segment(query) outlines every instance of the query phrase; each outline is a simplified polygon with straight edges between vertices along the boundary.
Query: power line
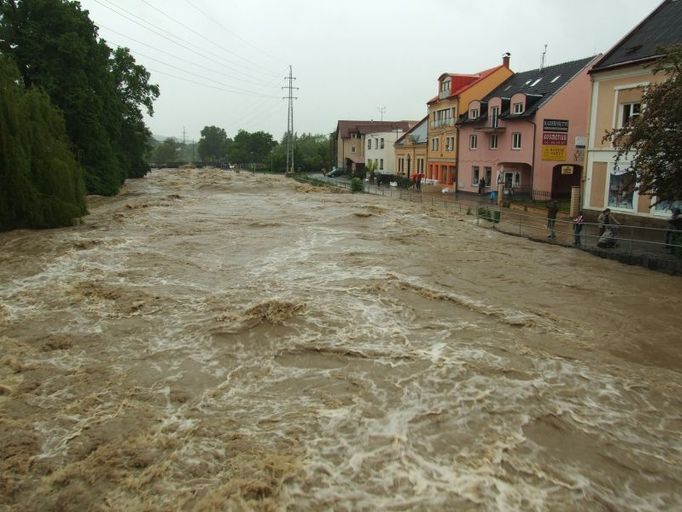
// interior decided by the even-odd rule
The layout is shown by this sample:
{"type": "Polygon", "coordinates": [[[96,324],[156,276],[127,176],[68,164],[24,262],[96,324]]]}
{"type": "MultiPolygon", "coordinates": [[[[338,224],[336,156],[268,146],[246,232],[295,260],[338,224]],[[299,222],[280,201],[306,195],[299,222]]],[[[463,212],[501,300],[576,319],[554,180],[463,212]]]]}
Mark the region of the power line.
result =
{"type": "MultiPolygon", "coordinates": [[[[181,61],[195,67],[200,68],[215,74],[228,77],[234,80],[263,87],[262,82],[258,82],[237,77],[216,70],[198,63],[189,60],[172,53],[156,47],[144,42],[129,36],[109,27],[99,24],[100,27],[131,41],[181,61]]],[[[110,40],[110,41],[120,47],[126,47],[126,46],[110,40]]],[[[279,78],[271,83],[278,82],[279,78]]],[[[144,55],[139,52],[134,51],[140,55],[144,55]]]]}
{"type": "MultiPolygon", "coordinates": [[[[194,74],[194,76],[201,78],[208,81],[230,89],[230,91],[239,94],[244,94],[255,95],[261,97],[268,97],[275,98],[278,96],[262,94],[257,92],[244,89],[236,88],[224,83],[202,75],[194,74]]],[[[138,52],[132,52],[141,56],[178,70],[184,73],[186,71],[182,68],[147,55],[142,54],[138,52]]]]}
{"type": "Polygon", "coordinates": [[[183,22],[177,20],[165,12],[152,5],[146,0],[141,0],[142,2],[172,21],[193,33],[222,50],[242,60],[246,63],[256,68],[259,68],[272,76],[276,76],[273,72],[258,64],[209,39],[205,36],[183,22]]]}
{"type": "MultiPolygon", "coordinates": [[[[243,72],[229,64],[224,60],[222,61],[208,56],[204,53],[210,53],[200,48],[196,45],[179,37],[172,38],[166,35],[153,24],[134,14],[122,8],[118,7],[121,11],[130,15],[129,16],[120,12],[115,8],[106,5],[99,0],[93,0],[94,2],[124,18],[141,27],[146,30],[151,32],[169,41],[174,44],[183,48],[205,59],[234,70],[232,71],[248,77],[255,78],[253,76],[243,72]],[[141,22],[134,20],[131,16],[143,21],[141,22]],[[198,51],[190,47],[192,46],[200,49],[198,51]],[[144,25],[149,25],[153,28],[144,25]]],[[[104,0],[105,2],[110,3],[109,0],[104,0]]]]}
{"type": "Polygon", "coordinates": [[[278,98],[275,96],[271,96],[248,92],[240,92],[233,90],[227,89],[223,87],[218,87],[210,85],[200,82],[186,78],[177,76],[167,72],[151,68],[147,68],[151,72],[158,73],[169,76],[173,78],[191,83],[205,87],[214,89],[235,94],[250,96],[255,96],[269,98],[278,98]]]}
{"type": "Polygon", "coordinates": [[[215,17],[208,14],[199,8],[188,0],[183,0],[188,4],[211,21],[220,27],[226,32],[232,35],[247,45],[258,51],[270,59],[274,62],[278,62],[278,60],[266,51],[243,38],[236,33],[232,31],[227,28],[222,24],[215,19],[215,17]]]}

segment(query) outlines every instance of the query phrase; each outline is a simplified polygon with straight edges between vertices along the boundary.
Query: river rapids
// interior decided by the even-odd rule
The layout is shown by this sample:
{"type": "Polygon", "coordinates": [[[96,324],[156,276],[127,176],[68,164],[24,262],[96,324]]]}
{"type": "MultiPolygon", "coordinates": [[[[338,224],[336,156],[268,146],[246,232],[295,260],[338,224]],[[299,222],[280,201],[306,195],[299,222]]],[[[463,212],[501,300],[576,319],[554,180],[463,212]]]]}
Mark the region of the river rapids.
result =
{"type": "Polygon", "coordinates": [[[472,216],[390,198],[334,192],[282,177],[206,169],[156,170],[143,179],[129,181],[117,198],[89,197],[89,215],[75,228],[0,233],[0,510],[43,511],[243,511],[326,510],[571,511],[682,511],[682,279],[598,258],[577,250],[512,237],[476,225],[472,216]]]}

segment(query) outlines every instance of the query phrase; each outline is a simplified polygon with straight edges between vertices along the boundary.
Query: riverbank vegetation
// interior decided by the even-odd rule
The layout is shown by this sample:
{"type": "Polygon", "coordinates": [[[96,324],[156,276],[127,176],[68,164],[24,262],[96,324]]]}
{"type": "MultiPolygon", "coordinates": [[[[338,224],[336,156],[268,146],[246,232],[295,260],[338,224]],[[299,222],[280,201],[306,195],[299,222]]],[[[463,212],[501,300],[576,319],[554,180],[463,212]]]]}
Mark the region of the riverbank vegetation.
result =
{"type": "Polygon", "coordinates": [[[84,194],[115,195],[126,178],[145,176],[149,167],[144,157],[151,134],[143,122],[143,109],[152,116],[154,100],[159,96],[158,86],[149,83],[150,74],[138,64],[126,48],[111,49],[98,35],[98,29],[78,3],[65,0],[8,0],[0,2],[0,57],[2,61],[2,132],[2,144],[0,210],[0,229],[66,226],[85,212],[84,194]]]}

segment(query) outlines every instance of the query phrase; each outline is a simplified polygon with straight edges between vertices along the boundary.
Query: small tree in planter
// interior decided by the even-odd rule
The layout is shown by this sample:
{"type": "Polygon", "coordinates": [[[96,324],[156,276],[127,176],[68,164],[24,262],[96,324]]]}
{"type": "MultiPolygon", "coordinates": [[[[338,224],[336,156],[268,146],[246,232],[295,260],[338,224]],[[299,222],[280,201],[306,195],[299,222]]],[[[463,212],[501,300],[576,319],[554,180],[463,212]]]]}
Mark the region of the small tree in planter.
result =
{"type": "Polygon", "coordinates": [[[362,192],[363,190],[363,184],[361,179],[356,177],[351,180],[351,186],[350,188],[352,193],[358,192],[362,192]]]}

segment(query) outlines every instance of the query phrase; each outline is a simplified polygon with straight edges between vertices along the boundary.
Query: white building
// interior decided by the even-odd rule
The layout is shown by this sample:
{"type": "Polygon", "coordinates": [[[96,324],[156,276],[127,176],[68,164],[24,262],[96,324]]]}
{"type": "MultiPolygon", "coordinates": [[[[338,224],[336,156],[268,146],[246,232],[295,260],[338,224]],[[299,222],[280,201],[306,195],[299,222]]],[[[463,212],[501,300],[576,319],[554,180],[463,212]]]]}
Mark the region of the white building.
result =
{"type": "Polygon", "coordinates": [[[402,129],[395,129],[391,131],[384,131],[368,133],[365,136],[365,166],[370,169],[373,163],[374,167],[376,173],[387,174],[397,174],[394,145],[398,138],[404,133],[402,129]]]}

